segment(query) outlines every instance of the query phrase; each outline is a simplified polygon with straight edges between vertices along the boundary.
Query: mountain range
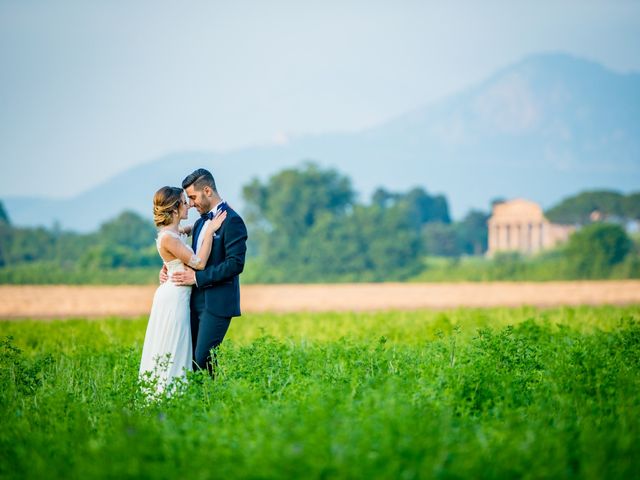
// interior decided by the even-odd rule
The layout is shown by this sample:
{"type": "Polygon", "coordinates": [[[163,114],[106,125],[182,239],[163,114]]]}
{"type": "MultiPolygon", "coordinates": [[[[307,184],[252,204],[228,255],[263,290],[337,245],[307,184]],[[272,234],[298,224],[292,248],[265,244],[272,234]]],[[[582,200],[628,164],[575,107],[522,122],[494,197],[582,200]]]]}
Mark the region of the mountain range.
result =
{"type": "Polygon", "coordinates": [[[263,180],[282,169],[313,161],[324,167],[335,168],[350,177],[363,203],[377,186],[397,192],[419,185],[431,193],[443,193],[448,199],[454,218],[459,218],[471,208],[488,210],[492,199],[522,197],[538,202],[545,208],[582,190],[607,188],[626,192],[640,189],[640,74],[613,72],[596,63],[564,54],[550,53],[533,55],[502,69],[473,87],[360,132],[298,136],[276,145],[257,146],[228,152],[176,152],[124,171],[101,184],[69,199],[7,197],[2,199],[13,224],[50,226],[55,222],[65,229],[89,231],[126,209],[136,211],[151,219],[151,200],[154,192],[162,185],[179,185],[182,179],[195,168],[204,167],[213,172],[223,197],[242,211],[241,187],[256,177],[263,180]]]}

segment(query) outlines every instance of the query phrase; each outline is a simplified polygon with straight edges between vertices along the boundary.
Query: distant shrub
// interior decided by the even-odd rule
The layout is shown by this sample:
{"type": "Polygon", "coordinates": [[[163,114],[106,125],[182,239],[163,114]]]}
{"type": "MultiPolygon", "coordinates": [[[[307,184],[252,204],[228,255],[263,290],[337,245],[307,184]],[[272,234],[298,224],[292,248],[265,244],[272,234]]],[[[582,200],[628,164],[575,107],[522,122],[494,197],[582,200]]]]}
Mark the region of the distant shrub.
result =
{"type": "Polygon", "coordinates": [[[570,238],[565,250],[569,275],[579,278],[606,278],[610,276],[614,266],[622,263],[632,249],[632,242],[622,227],[614,224],[592,224],[573,234],[570,238]]]}

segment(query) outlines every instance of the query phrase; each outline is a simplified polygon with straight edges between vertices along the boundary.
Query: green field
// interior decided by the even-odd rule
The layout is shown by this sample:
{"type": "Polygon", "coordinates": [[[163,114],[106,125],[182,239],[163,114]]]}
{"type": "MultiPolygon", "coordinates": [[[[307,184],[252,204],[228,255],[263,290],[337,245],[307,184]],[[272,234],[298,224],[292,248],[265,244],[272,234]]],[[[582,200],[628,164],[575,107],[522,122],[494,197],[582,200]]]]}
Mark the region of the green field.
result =
{"type": "Polygon", "coordinates": [[[148,404],[136,380],[146,322],[141,319],[0,322],[0,478],[189,478],[391,478],[638,478],[640,474],[640,306],[539,310],[534,308],[370,313],[249,315],[235,320],[219,353],[220,367],[216,381],[195,373],[175,396],[148,404]]]}

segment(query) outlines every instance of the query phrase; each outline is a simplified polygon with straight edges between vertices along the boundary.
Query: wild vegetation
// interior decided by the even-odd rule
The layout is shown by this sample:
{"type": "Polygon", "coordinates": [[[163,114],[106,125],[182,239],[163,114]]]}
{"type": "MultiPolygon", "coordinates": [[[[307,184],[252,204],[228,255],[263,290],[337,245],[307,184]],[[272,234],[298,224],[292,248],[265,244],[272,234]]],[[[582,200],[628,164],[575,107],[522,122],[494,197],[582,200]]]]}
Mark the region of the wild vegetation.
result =
{"type": "Polygon", "coordinates": [[[228,336],[218,352],[219,367],[216,379],[193,373],[173,396],[148,402],[136,378],[146,320],[109,319],[100,321],[0,322],[0,478],[8,478],[376,478],[635,478],[640,467],[640,310],[636,307],[511,309],[325,314],[255,315],[234,319],[228,336]]]}

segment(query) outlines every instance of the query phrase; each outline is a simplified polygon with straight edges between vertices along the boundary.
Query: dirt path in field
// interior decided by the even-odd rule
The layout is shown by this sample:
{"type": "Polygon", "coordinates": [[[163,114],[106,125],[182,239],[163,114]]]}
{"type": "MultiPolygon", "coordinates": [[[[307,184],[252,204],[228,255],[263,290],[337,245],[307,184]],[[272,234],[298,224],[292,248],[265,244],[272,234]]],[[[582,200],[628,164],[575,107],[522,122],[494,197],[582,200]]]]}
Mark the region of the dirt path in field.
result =
{"type": "MultiPolygon", "coordinates": [[[[347,311],[401,310],[532,305],[546,307],[563,305],[640,304],[640,281],[581,281],[536,283],[516,282],[405,284],[395,283],[373,284],[295,285],[248,285],[242,287],[242,307],[244,312],[347,311]]],[[[122,316],[130,317],[148,314],[156,286],[0,286],[0,315],[1,319],[122,316]]]]}

